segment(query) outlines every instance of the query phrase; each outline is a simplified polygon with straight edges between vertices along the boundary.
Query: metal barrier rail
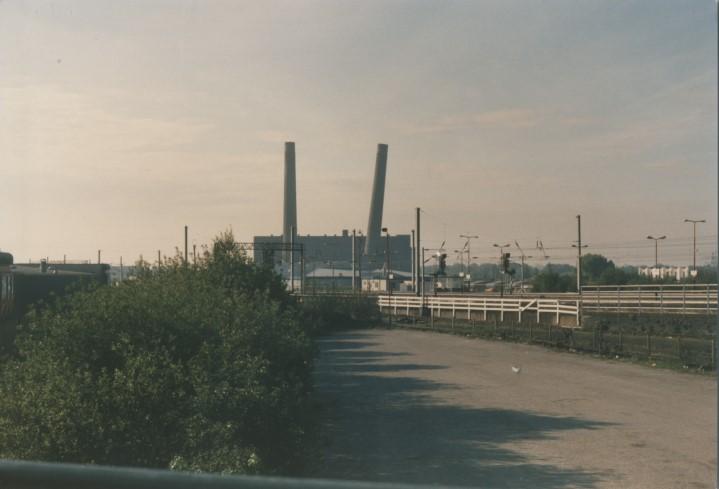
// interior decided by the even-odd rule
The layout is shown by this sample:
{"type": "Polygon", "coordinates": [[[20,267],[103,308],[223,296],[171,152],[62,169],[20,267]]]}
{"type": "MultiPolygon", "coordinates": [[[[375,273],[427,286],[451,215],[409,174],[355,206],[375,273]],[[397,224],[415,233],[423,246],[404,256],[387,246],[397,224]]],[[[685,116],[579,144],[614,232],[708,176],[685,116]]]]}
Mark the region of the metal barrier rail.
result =
{"type": "Polygon", "coordinates": [[[499,313],[502,322],[506,313],[516,314],[516,319],[521,322],[524,314],[535,314],[538,323],[542,314],[554,314],[556,325],[561,324],[561,316],[569,316],[573,318],[575,325],[579,326],[580,316],[580,304],[579,299],[563,299],[530,297],[450,296],[427,296],[423,297],[387,295],[378,295],[378,305],[381,311],[389,310],[394,315],[405,315],[409,316],[411,311],[422,311],[428,309],[431,318],[441,317],[442,311],[451,312],[453,318],[457,317],[457,313],[466,313],[466,319],[471,319],[473,312],[481,313],[486,322],[488,313],[499,313]]]}
{"type": "Polygon", "coordinates": [[[668,284],[666,285],[636,285],[614,286],[586,286],[582,288],[582,306],[584,310],[598,312],[622,312],[684,314],[715,314],[717,310],[717,284],[688,284],[680,285],[668,284]]]}
{"type": "MultiPolygon", "coordinates": [[[[86,489],[248,489],[419,489],[431,487],[415,485],[310,479],[246,476],[236,476],[178,472],[174,471],[87,465],[0,460],[0,487],[12,489],[57,489],[61,488],[86,489]]],[[[443,486],[431,486],[435,489],[443,486]]]]}

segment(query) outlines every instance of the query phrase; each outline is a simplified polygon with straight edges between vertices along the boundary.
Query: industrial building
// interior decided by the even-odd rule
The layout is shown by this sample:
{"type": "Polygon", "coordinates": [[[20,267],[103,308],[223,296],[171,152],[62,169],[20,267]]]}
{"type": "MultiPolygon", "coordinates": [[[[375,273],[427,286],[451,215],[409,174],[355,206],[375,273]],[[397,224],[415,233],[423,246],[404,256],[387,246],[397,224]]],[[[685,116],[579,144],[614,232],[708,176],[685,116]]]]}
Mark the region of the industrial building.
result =
{"type": "MultiPolygon", "coordinates": [[[[302,259],[307,274],[314,268],[332,268],[350,270],[352,266],[352,233],[343,229],[340,235],[299,235],[294,238],[295,252],[295,262],[298,274],[302,259]]],[[[255,236],[253,243],[253,252],[255,263],[264,264],[270,260],[275,268],[290,260],[283,257],[289,247],[283,246],[283,236],[255,236]]],[[[391,269],[396,270],[410,272],[412,264],[411,247],[411,235],[391,235],[389,239],[390,259],[391,269]]],[[[357,235],[355,239],[356,256],[355,261],[356,270],[364,273],[384,268],[385,256],[386,238],[382,238],[381,242],[383,246],[382,252],[368,256],[363,253],[366,243],[366,237],[357,235]]]]}
{"type": "MultiPolygon", "coordinates": [[[[292,267],[296,278],[304,272],[305,277],[310,277],[314,269],[345,270],[355,269],[357,276],[376,278],[386,269],[387,249],[389,249],[390,269],[402,272],[411,272],[413,261],[411,237],[407,234],[398,234],[390,235],[389,242],[382,232],[382,219],[388,151],[388,145],[378,144],[367,230],[365,234],[344,229],[339,235],[303,235],[298,232],[296,192],[296,159],[294,142],[285,142],[284,177],[283,228],[282,235],[255,236],[253,240],[253,254],[255,262],[262,265],[270,262],[288,278],[292,267]]],[[[342,277],[348,274],[342,272],[342,277]]]]}

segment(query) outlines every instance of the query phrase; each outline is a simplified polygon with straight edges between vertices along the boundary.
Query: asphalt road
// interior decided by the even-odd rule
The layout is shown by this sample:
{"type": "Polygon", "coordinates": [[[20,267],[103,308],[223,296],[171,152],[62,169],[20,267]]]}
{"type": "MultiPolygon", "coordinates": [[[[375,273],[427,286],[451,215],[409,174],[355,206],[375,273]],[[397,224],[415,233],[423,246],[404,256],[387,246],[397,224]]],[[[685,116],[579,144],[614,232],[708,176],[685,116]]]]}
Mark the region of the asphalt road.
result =
{"type": "Polygon", "coordinates": [[[714,488],[716,430],[715,415],[716,382],[710,377],[674,372],[523,345],[404,330],[369,330],[335,335],[320,340],[321,353],[315,373],[323,423],[323,457],[316,476],[329,478],[485,487],[714,488]],[[516,374],[511,366],[522,367],[516,374]]]}

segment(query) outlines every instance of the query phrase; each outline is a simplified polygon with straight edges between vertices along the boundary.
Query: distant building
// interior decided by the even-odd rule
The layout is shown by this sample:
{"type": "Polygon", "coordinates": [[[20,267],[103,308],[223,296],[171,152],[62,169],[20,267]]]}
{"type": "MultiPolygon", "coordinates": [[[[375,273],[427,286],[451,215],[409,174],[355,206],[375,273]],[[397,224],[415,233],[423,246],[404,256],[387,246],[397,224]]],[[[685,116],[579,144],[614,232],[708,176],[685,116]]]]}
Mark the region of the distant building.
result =
{"type": "MultiPolygon", "coordinates": [[[[296,274],[300,273],[300,258],[304,259],[305,272],[308,276],[310,271],[317,268],[333,268],[337,270],[352,270],[352,234],[347,230],[343,230],[341,235],[298,235],[295,239],[295,260],[296,274]],[[302,253],[298,250],[301,245],[302,253]]],[[[282,236],[255,236],[253,240],[253,259],[258,264],[265,264],[271,262],[274,267],[282,267],[282,262],[284,245],[282,236]]],[[[389,241],[391,268],[398,271],[411,272],[412,267],[411,236],[407,235],[391,235],[389,241]]],[[[383,269],[385,260],[384,249],[381,254],[371,257],[363,256],[366,236],[357,236],[355,246],[358,259],[356,267],[360,270],[370,270],[383,269]]],[[[383,245],[386,238],[382,237],[383,245]]]]}
{"type": "Polygon", "coordinates": [[[129,280],[135,279],[137,270],[136,266],[111,266],[108,272],[108,280],[111,285],[115,285],[125,280],[131,279],[129,280]]]}
{"type": "Polygon", "coordinates": [[[641,267],[637,270],[639,275],[649,277],[652,279],[658,279],[673,278],[678,281],[692,276],[690,271],[690,267],[641,267]]]}

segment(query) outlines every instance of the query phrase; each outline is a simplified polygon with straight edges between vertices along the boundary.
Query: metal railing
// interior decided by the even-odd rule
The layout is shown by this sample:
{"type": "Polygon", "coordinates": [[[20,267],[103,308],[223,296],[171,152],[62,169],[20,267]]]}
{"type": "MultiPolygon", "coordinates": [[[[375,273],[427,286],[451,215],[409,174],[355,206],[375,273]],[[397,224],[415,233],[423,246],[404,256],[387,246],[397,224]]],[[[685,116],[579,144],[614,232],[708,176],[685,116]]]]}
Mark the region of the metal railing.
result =
{"type": "Polygon", "coordinates": [[[582,286],[582,307],[584,311],[599,312],[621,312],[675,314],[717,314],[717,284],[664,284],[660,285],[624,285],[582,286]]]}
{"type": "Polygon", "coordinates": [[[531,314],[535,315],[537,323],[543,317],[550,316],[554,318],[554,324],[561,325],[579,326],[580,320],[580,304],[578,299],[564,299],[531,297],[465,296],[428,296],[422,297],[403,295],[378,295],[378,305],[381,311],[390,313],[394,315],[420,315],[427,310],[430,318],[441,317],[443,312],[450,313],[452,318],[477,319],[476,314],[480,314],[480,319],[486,321],[489,315],[498,316],[500,321],[504,321],[507,314],[511,314],[511,319],[521,322],[523,318],[531,314]],[[569,324],[561,320],[566,316],[572,318],[569,324]]]}
{"type": "MultiPolygon", "coordinates": [[[[313,479],[223,475],[179,472],[174,471],[87,465],[0,460],[0,487],[11,489],[57,489],[61,488],[86,489],[242,489],[420,489],[429,486],[313,479]]],[[[435,489],[443,486],[430,486],[435,489]]]]}

